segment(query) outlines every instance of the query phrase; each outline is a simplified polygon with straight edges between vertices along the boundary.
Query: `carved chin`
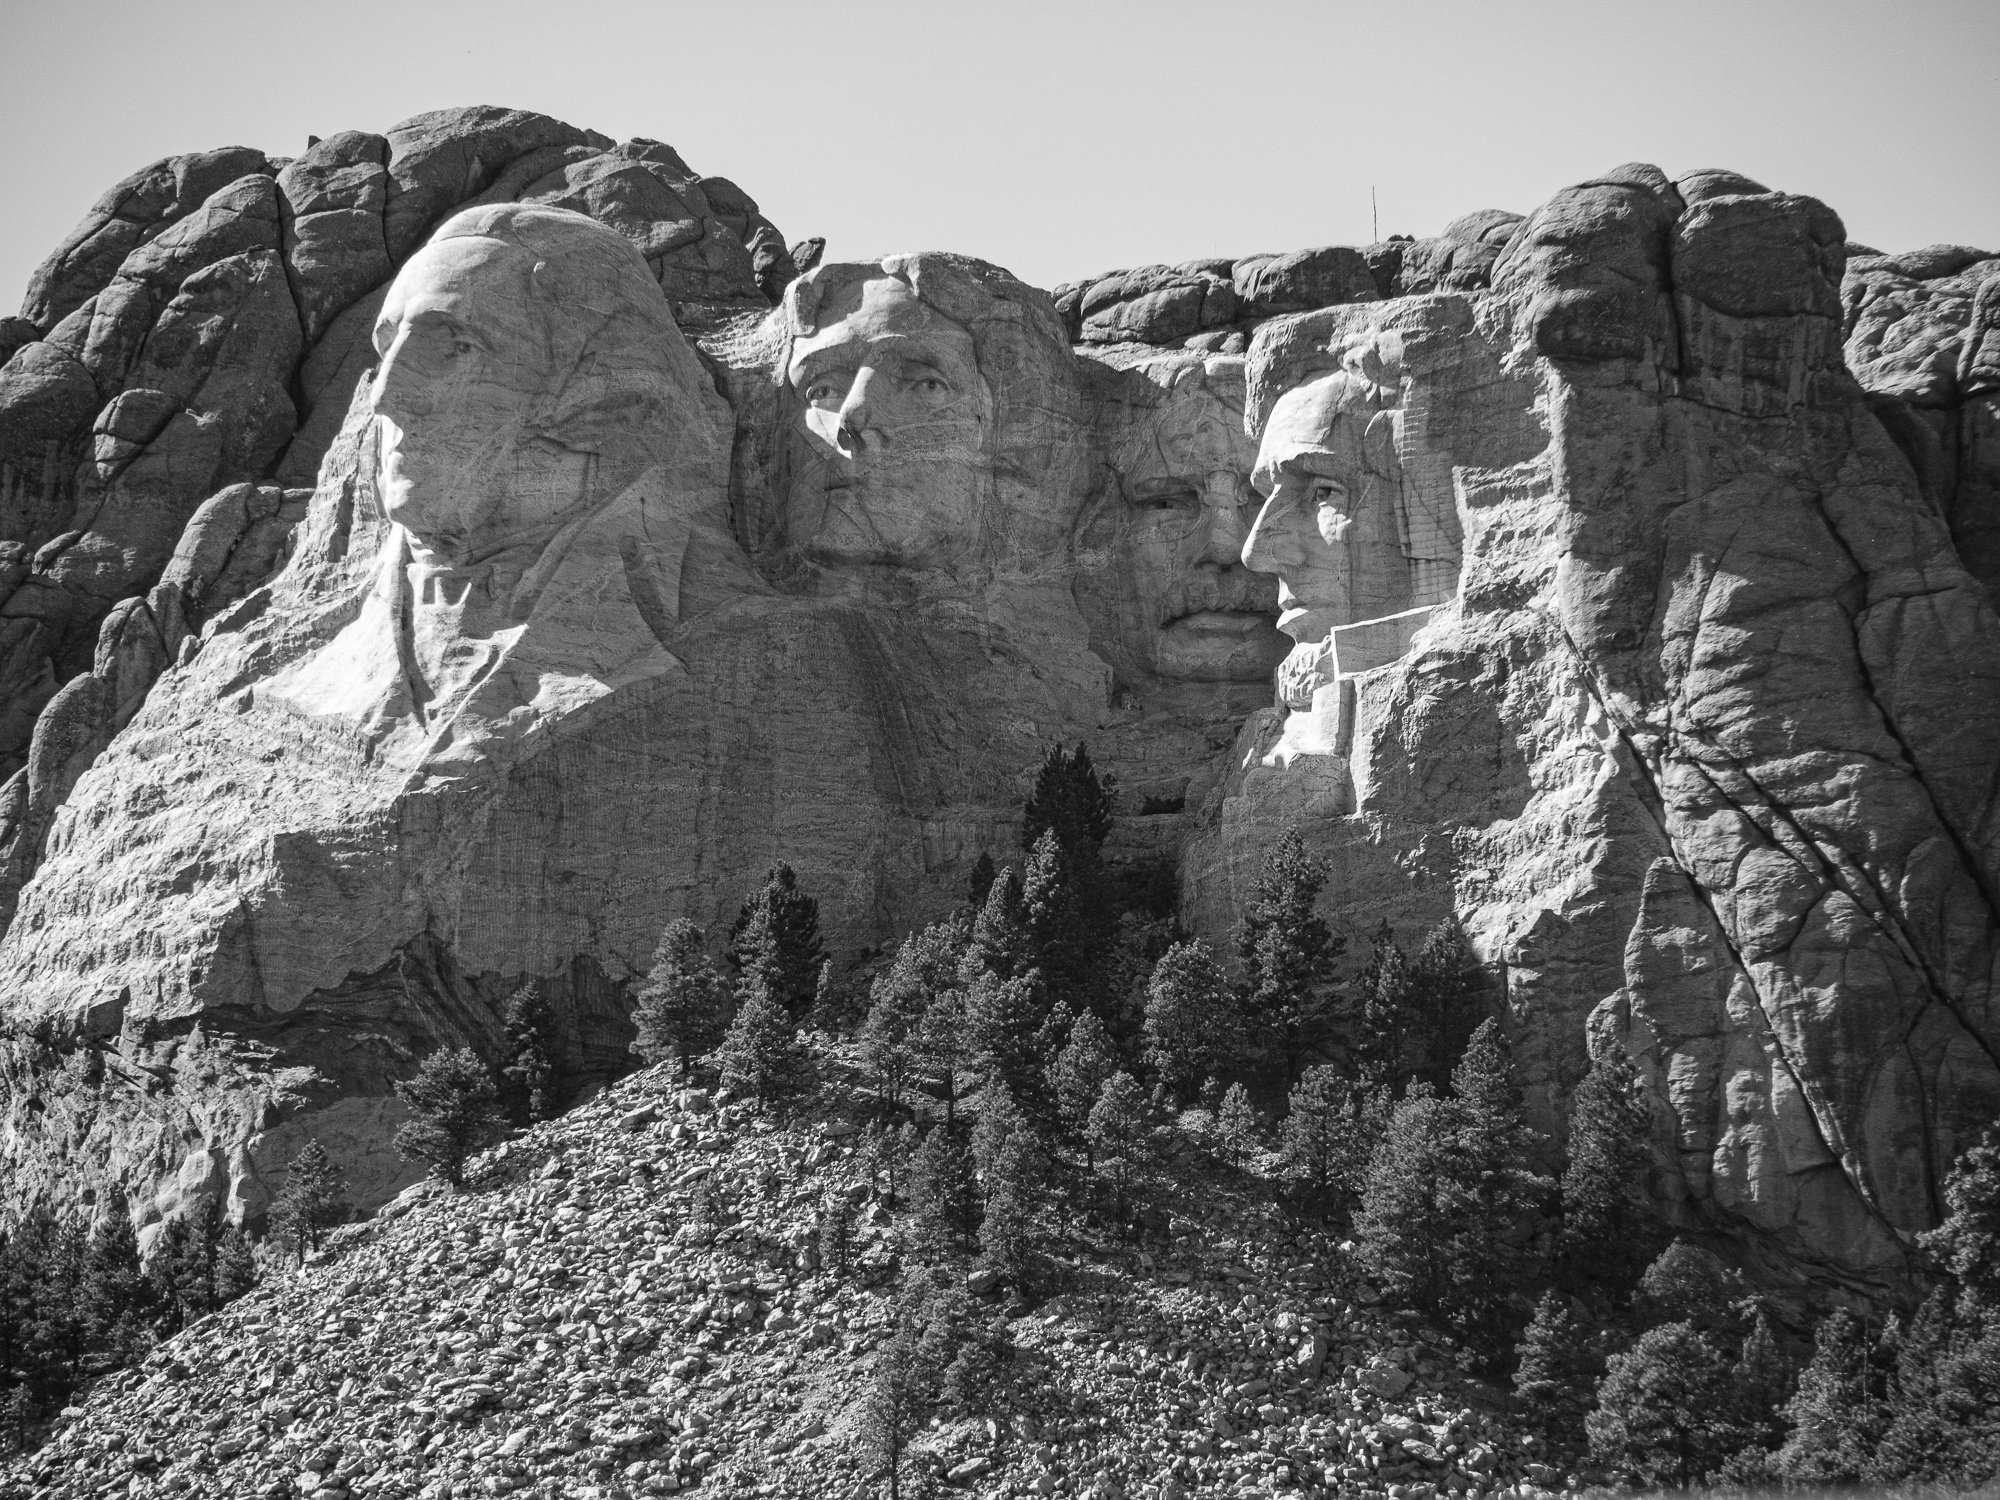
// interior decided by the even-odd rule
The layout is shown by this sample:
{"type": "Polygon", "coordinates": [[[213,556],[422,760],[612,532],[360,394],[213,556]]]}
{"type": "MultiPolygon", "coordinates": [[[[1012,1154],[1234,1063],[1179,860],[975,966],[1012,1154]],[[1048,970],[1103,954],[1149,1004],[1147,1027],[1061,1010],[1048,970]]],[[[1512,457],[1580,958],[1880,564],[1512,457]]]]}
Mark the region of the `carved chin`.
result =
{"type": "Polygon", "coordinates": [[[1161,676],[1181,680],[1227,682],[1266,682],[1292,644],[1274,629],[1269,615],[1239,611],[1207,610],[1179,618],[1162,628],[1156,636],[1156,669],[1161,676]]]}

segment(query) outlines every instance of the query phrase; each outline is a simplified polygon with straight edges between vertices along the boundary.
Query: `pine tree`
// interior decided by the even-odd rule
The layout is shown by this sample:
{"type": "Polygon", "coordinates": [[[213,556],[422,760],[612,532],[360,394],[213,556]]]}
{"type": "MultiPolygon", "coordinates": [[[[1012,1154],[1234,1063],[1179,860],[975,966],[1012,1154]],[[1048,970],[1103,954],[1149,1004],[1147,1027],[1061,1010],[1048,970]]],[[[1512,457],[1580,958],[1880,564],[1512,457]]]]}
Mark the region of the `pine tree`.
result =
{"type": "Polygon", "coordinates": [[[1053,1065],[1050,1078],[1059,1122],[1067,1139],[1090,1150],[1087,1122],[1105,1083],[1117,1070],[1116,1058],[1103,1023],[1094,1012],[1085,1011],[1072,1022],[1066,1042],[1053,1065]]]}
{"type": "Polygon", "coordinates": [[[1003,1089],[989,1089],[971,1145],[981,1184],[983,1209],[979,1230],[981,1264],[998,1272],[1016,1290],[1028,1289],[1038,1281],[1042,1264],[1037,1218],[1048,1167],[1037,1138],[1003,1089]]]}
{"type": "Polygon", "coordinates": [[[509,999],[503,1011],[504,1059],[500,1070],[502,1102],[510,1118],[518,1124],[532,1124],[552,1117],[556,1073],[551,1058],[551,1042],[555,1019],[537,983],[531,980],[519,987],[509,999]]]}
{"type": "Polygon", "coordinates": [[[1646,1331],[1630,1350],[1611,1356],[1607,1372],[1597,1389],[1597,1407],[1585,1420],[1594,1459],[1653,1485],[1686,1486],[1715,1472],[1744,1445],[1746,1435],[1739,1423],[1731,1353],[1686,1322],[1674,1322],[1646,1331]]]}
{"type": "Polygon", "coordinates": [[[1740,1273],[1725,1265],[1715,1254],[1688,1241],[1678,1239],[1671,1243],[1642,1274],[1633,1295],[1634,1312],[1645,1322],[1688,1321],[1701,1331],[1717,1334],[1726,1341],[1736,1339],[1748,1327],[1755,1296],[1740,1273]]]}
{"type": "Polygon", "coordinates": [[[462,1186],[464,1166],[470,1157],[499,1138],[506,1128],[491,1073],[468,1048],[434,1051],[421,1065],[415,1079],[395,1083],[394,1090],[411,1115],[397,1131],[392,1144],[403,1159],[426,1162],[435,1174],[454,1188],[462,1186]]]}
{"type": "Polygon", "coordinates": [[[952,1261],[971,1255],[979,1226],[980,1195],[972,1158],[961,1131],[949,1126],[936,1126],[924,1136],[910,1164],[908,1179],[911,1208],[910,1244],[918,1259],[928,1263],[952,1261]]]}
{"type": "Polygon", "coordinates": [[[1268,1036],[1284,1065],[1287,1088],[1296,1082],[1309,1057],[1333,1040],[1336,1020],[1333,968],[1345,944],[1314,911],[1328,872],[1325,863],[1310,854],[1299,828],[1288,829],[1265,862],[1239,930],[1236,944],[1246,970],[1242,1007],[1247,1022],[1268,1036]]]}
{"type": "Polygon", "coordinates": [[[291,1246],[299,1264],[303,1264],[307,1252],[321,1249],[326,1232],[342,1221],[350,1210],[342,1176],[318,1141],[310,1138],[288,1165],[286,1179],[270,1211],[270,1227],[275,1236],[291,1246]]]}
{"type": "Polygon", "coordinates": [[[968,880],[967,893],[968,904],[975,912],[983,907],[996,876],[996,869],[990,853],[982,851],[974,865],[968,880]]]}
{"type": "Polygon", "coordinates": [[[739,992],[737,1013],[716,1055],[723,1084],[734,1092],[755,1098],[762,1107],[793,1096],[811,1085],[811,1060],[798,1036],[793,1016],[778,1000],[765,981],[763,970],[749,968],[739,992]]]}
{"type": "Polygon", "coordinates": [[[1290,1095],[1288,1112],[1280,1126],[1278,1139],[1279,1169],[1306,1206],[1325,1215],[1358,1196],[1365,1181],[1365,1165],[1374,1144],[1370,1131],[1371,1119],[1359,1111],[1346,1079],[1330,1064],[1308,1068],[1290,1095]]]}
{"type": "Polygon", "coordinates": [[[1217,1114],[1217,1133],[1225,1155],[1232,1164],[1240,1169],[1245,1167],[1260,1146],[1258,1118],[1244,1086],[1239,1082],[1231,1085],[1222,1097],[1217,1114]]]}
{"type": "Polygon", "coordinates": [[[817,900],[799,889],[793,867],[781,860],[769,870],[764,886],[747,897],[730,932],[729,957],[746,978],[753,971],[761,975],[772,996],[794,1017],[802,1016],[812,1003],[822,962],[826,958],[819,933],[817,900]]]}
{"type": "Polygon", "coordinates": [[[1583,1285],[1621,1304],[1630,1294],[1642,1270],[1660,1253],[1667,1236],[1645,1188],[1653,1162],[1649,1114],[1640,1078],[1623,1050],[1613,1045],[1600,1052],[1573,1095],[1569,1117],[1567,1162],[1561,1183],[1562,1226],[1558,1242],[1558,1274],[1565,1285],[1583,1285]]]}
{"type": "Polygon", "coordinates": [[[723,1037],[728,1006],[728,988],[709,955],[702,930],[686,918],[669,923],[658,944],[646,986],[641,990],[633,1016],[637,1034],[630,1049],[651,1065],[676,1059],[683,1082],[688,1079],[695,1059],[708,1053],[723,1037]]]}
{"type": "Polygon", "coordinates": [[[1194,1095],[1202,1079],[1232,1060],[1229,1042],[1238,1032],[1235,1001],[1223,972],[1205,943],[1194,940],[1171,945],[1155,966],[1148,984],[1144,1018],[1147,1060],[1177,1100],[1185,1105],[1194,1095]]]}
{"type": "Polygon", "coordinates": [[[900,945],[888,971],[872,981],[870,1007],[859,1034],[861,1056],[884,1107],[898,1107],[923,1068],[918,1036],[925,1016],[941,994],[959,987],[959,965],[965,953],[966,935],[962,922],[947,921],[910,933],[900,945]]]}
{"type": "Polygon", "coordinates": [[[1543,1429],[1569,1445],[1584,1440],[1583,1417],[1590,1404],[1589,1397],[1605,1368],[1590,1326],[1574,1314],[1567,1299],[1553,1289],[1543,1292],[1532,1319],[1516,1347],[1515,1391],[1543,1429]]]}
{"type": "Polygon", "coordinates": [[[1022,1108],[1046,1120],[1052,1107],[1040,1040],[1051,1009],[1037,971],[1006,980],[990,973],[980,973],[966,990],[966,1020],[979,1067],[990,1083],[1003,1086],[1022,1108]]]}
{"type": "Polygon", "coordinates": [[[1114,789],[1098,776],[1083,743],[1070,753],[1057,744],[1047,751],[1024,810],[1021,847],[1031,851],[1046,831],[1053,831],[1062,847],[1074,856],[1095,857],[1108,836],[1113,822],[1114,789]]]}
{"type": "Polygon", "coordinates": [[[213,1278],[215,1306],[225,1306],[253,1288],[259,1280],[251,1244],[238,1226],[230,1225],[223,1229],[215,1245],[213,1278]]]}
{"type": "Polygon", "coordinates": [[[935,1375],[919,1352],[920,1333],[912,1328],[900,1328],[878,1351],[870,1389],[859,1414],[858,1433],[863,1450],[874,1458],[887,1478],[889,1500],[901,1500],[903,1476],[909,1445],[928,1413],[935,1375]]]}
{"type": "Polygon", "coordinates": [[[50,1383],[50,1391],[72,1387],[80,1381],[89,1331],[84,1311],[88,1263],[88,1235],[81,1218],[69,1213],[54,1223],[41,1258],[36,1293],[35,1343],[41,1360],[49,1370],[61,1369],[61,1384],[50,1383]]]}
{"type": "Polygon", "coordinates": [[[1126,1215],[1130,1188],[1144,1157],[1147,1127],[1145,1091],[1129,1073],[1119,1071],[1104,1081],[1086,1120],[1085,1134],[1099,1160],[1100,1168],[1112,1178],[1114,1190],[1113,1217],[1122,1224],[1126,1215]]]}
{"type": "Polygon", "coordinates": [[[1006,866],[991,884],[981,906],[973,920],[962,960],[962,977],[968,981],[984,972],[1002,979],[1018,978],[1036,967],[1035,941],[1028,922],[1021,871],[1013,865],[1006,866]]]}
{"type": "Polygon", "coordinates": [[[2000,1321],[2000,1123],[1987,1128],[1979,1141],[1960,1154],[1947,1174],[1943,1192],[1947,1214],[1943,1224],[1921,1236],[1920,1243],[1960,1289],[1958,1316],[1969,1323],[1982,1324],[2000,1321]]]}
{"type": "Polygon", "coordinates": [[[1744,1336],[1732,1374],[1732,1387],[1736,1394],[1737,1421],[1746,1444],[1762,1455],[1777,1448],[1784,1435],[1782,1412],[1792,1393],[1793,1371],[1767,1315],[1761,1307],[1756,1310],[1749,1332],[1744,1336]]]}
{"type": "Polygon", "coordinates": [[[1021,881],[1021,908],[1035,964],[1045,988],[1056,997],[1080,1008],[1090,990],[1090,979],[1102,947],[1097,892],[1088,886],[1094,877],[1094,863],[1064,847],[1053,827],[1044,830],[1030,851],[1021,881]]]}
{"type": "Polygon", "coordinates": [[[917,1062],[916,1078],[925,1091],[944,1105],[946,1126],[956,1127],[957,1107],[975,1080],[975,1044],[967,1011],[967,996],[962,989],[948,989],[939,993],[928,1008],[914,1035],[914,1052],[917,1062]]]}
{"type": "Polygon", "coordinates": [[[1356,1076],[1366,1088],[1400,1097],[1418,1074],[1427,1051],[1416,1007],[1416,991],[1408,960],[1396,942],[1390,925],[1385,920],[1371,935],[1371,958],[1354,982],[1354,1008],[1359,1012],[1352,1028],[1356,1076]]]}
{"type": "Polygon", "coordinates": [[[121,1202],[114,1204],[91,1238],[82,1312],[92,1340],[123,1364],[141,1356],[148,1338],[146,1326],[154,1311],[131,1217],[121,1202]]]}
{"type": "Polygon", "coordinates": [[[1886,1425],[1887,1414],[1874,1388],[1870,1343],[1865,1324],[1849,1310],[1837,1308],[1816,1325],[1813,1355],[1799,1376],[1796,1392],[1784,1412],[1791,1431],[1773,1466],[1788,1481],[1823,1485],[1858,1482],[1870,1468],[1876,1441],[1886,1425]]]}
{"type": "Polygon", "coordinates": [[[1491,1020],[1478,1029],[1453,1075],[1454,1097],[1439,1099],[1419,1082],[1396,1107],[1373,1157],[1355,1228],[1363,1263],[1388,1292],[1418,1310],[1462,1326],[1475,1346],[1495,1355],[1510,1342],[1513,1294],[1531,1283],[1540,1269],[1518,1231],[1552,1185],[1532,1172],[1525,1153],[1532,1136],[1521,1119],[1504,1038],[1491,1020]]]}
{"type": "Polygon", "coordinates": [[[1882,1405],[1883,1434],[1874,1449],[1865,1478],[1877,1485],[1897,1485],[1914,1481],[1972,1489],[2000,1473],[2000,1338],[1975,1317],[1959,1317],[1954,1304],[1965,1296],[1939,1286],[1924,1302],[1903,1334],[1882,1405]]]}

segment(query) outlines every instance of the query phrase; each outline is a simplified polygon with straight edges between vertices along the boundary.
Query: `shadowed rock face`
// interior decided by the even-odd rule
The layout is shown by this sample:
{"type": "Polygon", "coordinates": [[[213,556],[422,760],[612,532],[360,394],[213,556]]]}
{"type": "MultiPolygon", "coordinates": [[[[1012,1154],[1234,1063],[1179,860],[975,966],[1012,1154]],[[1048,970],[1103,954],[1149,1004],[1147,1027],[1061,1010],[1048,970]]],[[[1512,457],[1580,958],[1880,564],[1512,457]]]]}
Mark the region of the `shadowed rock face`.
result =
{"type": "Polygon", "coordinates": [[[798,270],[744,194],[646,141],[620,146],[534,115],[471,110],[323,141],[289,165],[244,152],[180,159],[123,184],[38,277],[0,381],[0,456],[21,542],[0,561],[20,773],[0,793],[0,893],[20,902],[4,940],[3,1161],[17,1197],[115,1179],[147,1222],[209,1196],[254,1219],[266,1170],[316,1133],[375,1201],[402,1182],[390,1085],[438,1044],[497,1051],[504,999],[531,976],[555,1006],[561,1067],[578,1084],[624,1067],[631,993],[670,918],[721,926],[775,858],[795,865],[846,965],[955,905],[979,854],[1008,857],[1026,781],[1048,741],[1085,739],[1125,792],[1109,855],[1132,872],[1178,867],[1181,920],[1223,945],[1265,849],[1297,822],[1334,864],[1327,913],[1351,935],[1456,920],[1486,969],[1542,1124],[1555,1135],[1593,1047],[1625,1046],[1654,1091],[1658,1196],[1772,1279],[1893,1287],[1951,1156],[1999,1108],[2000,626],[1992,610],[1995,259],[1948,246],[1897,258],[1852,250],[1830,209],[1726,173],[1622,167],[1520,216],[1471,214],[1435,240],[1125,270],[1046,295],[981,262],[932,252],[798,270]]]}

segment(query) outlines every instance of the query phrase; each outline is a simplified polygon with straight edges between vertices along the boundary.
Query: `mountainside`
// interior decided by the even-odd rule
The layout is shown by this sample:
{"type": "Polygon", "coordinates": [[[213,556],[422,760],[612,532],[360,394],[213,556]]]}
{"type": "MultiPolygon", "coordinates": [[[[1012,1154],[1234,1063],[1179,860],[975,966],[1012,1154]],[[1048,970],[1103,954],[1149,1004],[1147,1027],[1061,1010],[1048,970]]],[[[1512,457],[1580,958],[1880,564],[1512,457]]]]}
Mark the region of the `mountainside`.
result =
{"type": "MultiPolygon", "coordinates": [[[[870,1209],[855,1270],[843,1278],[818,1267],[817,1214],[829,1193],[871,1202],[852,1121],[811,1111],[781,1126],[647,1072],[474,1164],[469,1195],[408,1193],[392,1219],[344,1231],[324,1260],[209,1317],[107,1382],[0,1494],[91,1495],[123,1482],[233,1494],[342,1495],[763,1493],[805,1497],[866,1492],[879,1467],[860,1430],[872,1375],[892,1332],[897,1216],[870,1209]]],[[[1367,1304],[1375,1297],[1324,1235],[1286,1223],[1251,1182],[1182,1140],[1154,1208],[1162,1227],[1132,1246],[1082,1233],[1067,1244],[1059,1294],[1032,1305],[994,1289],[971,1307],[1003,1344],[1001,1401],[920,1423],[909,1471],[947,1476],[959,1494],[1208,1494],[1235,1481],[1300,1486],[1363,1481],[1557,1489],[1562,1478],[1499,1392],[1465,1375],[1455,1352],[1367,1304]]]]}
{"type": "MultiPolygon", "coordinates": [[[[1629,1056],[1650,1110],[1648,1201],[1792,1306],[1909,1307],[1927,1282],[1916,1240],[1944,1219],[1946,1177],[2000,1108],[2000,257],[1950,245],[1892,256],[1850,244],[1832,208],[1725,171],[1621,166],[1532,210],[1472,212],[1434,238],[1124,269],[1044,292],[974,258],[934,250],[845,263],[784,242],[740,187],[692,172],[669,147],[485,106],[324,138],[290,161],[239,148],[158,162],[112,189],[37,275],[0,354],[0,1209],[129,1214],[146,1246],[211,1205],[254,1234],[304,1141],[324,1143],[368,1211],[418,1175],[390,1146],[423,1059],[457,1047],[502,1062],[508,1003],[531,987],[547,1004],[555,1092],[579,1099],[629,1069],[633,1006],[676,920],[717,951],[746,894],[782,861],[822,904],[828,1011],[859,1011],[906,935],[983,897],[996,866],[1026,863],[1021,809],[1047,747],[1083,743],[1117,785],[1090,963],[1076,958],[1049,1058],[1087,1011],[1134,1057],[1147,974],[1175,937],[1203,938],[1238,985],[1255,882],[1290,830],[1328,872],[1317,910],[1345,946],[1305,987],[1354,1014],[1374,955],[1443,932],[1467,955],[1461,980],[1510,1041],[1542,1172],[1560,1169],[1573,1096],[1595,1062],[1629,1056]]],[[[1275,1104],[1313,1061],[1353,1071],[1367,1027],[1305,1037],[1232,1019],[1233,1076],[1275,1104]]]]}

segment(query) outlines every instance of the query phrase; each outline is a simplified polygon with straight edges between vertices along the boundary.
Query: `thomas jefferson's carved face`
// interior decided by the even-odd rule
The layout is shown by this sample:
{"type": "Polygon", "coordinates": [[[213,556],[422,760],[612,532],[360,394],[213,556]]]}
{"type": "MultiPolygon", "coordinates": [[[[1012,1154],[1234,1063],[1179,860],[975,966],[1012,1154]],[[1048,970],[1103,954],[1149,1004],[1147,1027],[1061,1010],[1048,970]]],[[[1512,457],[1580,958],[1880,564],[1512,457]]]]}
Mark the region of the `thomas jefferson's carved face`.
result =
{"type": "Polygon", "coordinates": [[[1370,433],[1370,423],[1388,421],[1377,406],[1356,402],[1354,383],[1337,373],[1292,390],[1277,401],[1265,426],[1254,474],[1255,486],[1266,498],[1241,554],[1246,567],[1279,577],[1280,628],[1300,641],[1323,639],[1327,627],[1370,618],[1399,609],[1408,590],[1407,567],[1398,531],[1396,480],[1380,470],[1390,466],[1369,457],[1371,449],[1389,450],[1382,432],[1370,433]]]}
{"type": "Polygon", "coordinates": [[[1254,453],[1242,430],[1242,409],[1199,379],[1182,379],[1161,406],[1138,414],[1114,458],[1121,490],[1109,513],[1091,527],[1114,526],[1110,575],[1106,580],[1119,613],[1118,631],[1141,665],[1163,677],[1183,680],[1252,682],[1268,679],[1287,646],[1274,629],[1275,591],[1270,581],[1242,567],[1239,557],[1258,499],[1248,479],[1254,453]]]}
{"type": "Polygon", "coordinates": [[[815,311],[816,332],[795,341],[787,376],[803,405],[802,429],[792,434],[793,476],[786,498],[785,529],[792,542],[819,563],[942,567],[965,555],[977,541],[990,461],[986,452],[993,403],[976,365],[974,341],[966,329],[924,304],[903,280],[885,275],[831,289],[815,311]]]}
{"type": "Polygon", "coordinates": [[[504,531],[560,514],[577,497],[545,462],[521,462],[523,414],[553,378],[550,346],[533,300],[533,256],[496,238],[465,236],[434,241],[411,257],[393,283],[375,327],[374,342],[381,361],[371,394],[380,434],[382,496],[389,517],[429,542],[461,545],[494,528],[504,531]],[[523,478],[533,487],[557,483],[554,493],[520,495],[523,478]]]}

